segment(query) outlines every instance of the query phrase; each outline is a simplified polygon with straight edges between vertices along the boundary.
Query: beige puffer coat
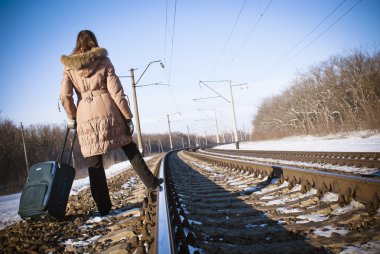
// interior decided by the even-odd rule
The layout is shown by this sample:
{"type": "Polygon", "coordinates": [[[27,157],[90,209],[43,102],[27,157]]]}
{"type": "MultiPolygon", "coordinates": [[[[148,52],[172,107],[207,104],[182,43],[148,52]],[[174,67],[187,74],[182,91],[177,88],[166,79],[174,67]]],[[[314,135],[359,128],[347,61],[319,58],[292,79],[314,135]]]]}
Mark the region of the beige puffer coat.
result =
{"type": "Polygon", "coordinates": [[[116,75],[114,68],[110,60],[107,56],[107,51],[103,48],[96,47],[89,51],[84,53],[67,56],[63,55],[60,59],[64,66],[63,78],[61,83],[60,98],[68,118],[77,120],[77,132],[82,154],[86,157],[105,153],[110,150],[127,144],[132,141],[131,137],[127,136],[124,119],[132,119],[132,114],[119,79],[116,75]],[[74,104],[73,91],[74,89],[78,98],[77,106],[74,104]]]}

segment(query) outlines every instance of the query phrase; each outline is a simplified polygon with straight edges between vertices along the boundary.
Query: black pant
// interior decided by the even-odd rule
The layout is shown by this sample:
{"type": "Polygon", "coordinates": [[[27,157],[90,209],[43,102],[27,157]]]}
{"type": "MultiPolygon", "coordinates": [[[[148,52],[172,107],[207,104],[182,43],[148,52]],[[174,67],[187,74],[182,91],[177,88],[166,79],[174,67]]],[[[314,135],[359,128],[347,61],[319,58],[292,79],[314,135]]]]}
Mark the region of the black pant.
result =
{"type": "MultiPolygon", "coordinates": [[[[100,213],[106,215],[111,208],[112,204],[110,198],[104,169],[102,159],[102,155],[97,155],[86,158],[89,166],[88,170],[89,174],[91,192],[100,213]]],[[[122,149],[128,158],[133,168],[147,188],[154,188],[157,183],[157,179],[151,172],[147,166],[142,156],[135,143],[131,141],[131,143],[122,147],[122,149]]]]}

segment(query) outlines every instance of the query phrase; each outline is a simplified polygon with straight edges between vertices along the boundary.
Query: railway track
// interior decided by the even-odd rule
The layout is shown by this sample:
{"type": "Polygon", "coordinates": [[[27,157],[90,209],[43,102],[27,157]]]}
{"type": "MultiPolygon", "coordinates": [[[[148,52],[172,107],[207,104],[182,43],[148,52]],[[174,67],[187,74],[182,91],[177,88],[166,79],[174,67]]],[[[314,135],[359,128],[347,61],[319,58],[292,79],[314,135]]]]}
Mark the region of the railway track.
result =
{"type": "Polygon", "coordinates": [[[189,151],[176,151],[167,155],[162,161],[160,174],[166,178],[165,184],[155,197],[155,203],[150,210],[154,222],[149,230],[154,241],[148,253],[338,253],[345,250],[354,252],[363,249],[371,250],[375,253],[380,251],[380,181],[375,179],[351,176],[333,173],[272,165],[189,151]]]}
{"type": "Polygon", "coordinates": [[[93,213],[95,207],[89,190],[85,189],[76,195],[70,197],[66,219],[62,221],[50,220],[22,222],[16,223],[0,231],[0,253],[133,253],[137,254],[152,253],[166,254],[171,253],[339,253],[344,250],[354,254],[362,250],[380,253],[380,180],[308,169],[303,169],[287,166],[273,165],[197,151],[174,151],[165,155],[160,164],[158,158],[150,163],[150,169],[166,179],[162,187],[148,193],[132,170],[127,170],[109,179],[109,186],[114,210],[109,216],[101,217],[93,213]]]}
{"type": "Polygon", "coordinates": [[[380,153],[376,152],[325,152],[291,151],[275,151],[253,150],[232,150],[205,148],[204,151],[212,153],[216,153],[225,155],[244,156],[250,158],[250,157],[267,158],[284,160],[291,161],[307,162],[314,163],[336,165],[346,166],[363,167],[379,169],[380,171],[380,153]]]}

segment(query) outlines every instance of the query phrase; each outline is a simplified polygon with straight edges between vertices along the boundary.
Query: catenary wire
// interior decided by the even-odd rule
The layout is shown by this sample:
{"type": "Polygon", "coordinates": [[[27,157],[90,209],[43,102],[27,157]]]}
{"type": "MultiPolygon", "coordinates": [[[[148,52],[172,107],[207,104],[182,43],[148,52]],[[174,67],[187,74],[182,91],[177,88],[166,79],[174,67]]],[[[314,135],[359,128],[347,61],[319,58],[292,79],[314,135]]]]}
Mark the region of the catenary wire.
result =
{"type": "Polygon", "coordinates": [[[171,49],[170,62],[169,79],[169,84],[172,84],[170,83],[171,79],[172,63],[173,57],[174,41],[175,30],[176,20],[177,4],[177,0],[175,0],[174,15],[173,27],[172,32],[171,49]]]}
{"type": "Polygon", "coordinates": [[[166,64],[166,58],[167,42],[167,22],[168,6],[168,0],[166,0],[166,4],[165,8],[166,12],[165,13],[165,31],[164,46],[164,61],[166,64]]]}
{"type": "MultiPolygon", "coordinates": [[[[171,46],[170,65],[169,74],[166,73],[166,71],[165,70],[167,80],[169,87],[170,93],[175,105],[177,111],[180,111],[178,105],[171,87],[171,78],[172,64],[173,54],[174,42],[175,28],[176,20],[177,4],[177,0],[175,0],[174,11],[174,16],[172,34],[171,46]]],[[[167,2],[169,1],[166,1],[166,26],[167,24],[167,2]]],[[[166,32],[165,34],[165,43],[166,41],[166,32]]],[[[166,55],[166,51],[165,49],[165,53],[166,55]]]]}
{"type": "Polygon", "coordinates": [[[274,70],[271,74],[275,73],[276,72],[288,64],[295,58],[304,51],[308,48],[318,39],[328,31],[336,24],[345,16],[357,6],[362,0],[359,0],[351,7],[338,18],[329,26],[318,35],[310,42],[304,47],[295,54],[287,61],[281,66],[274,70]]]}
{"type": "MultiPolygon", "coordinates": [[[[167,23],[168,17],[168,0],[166,0],[165,3],[165,34],[164,51],[164,62],[165,66],[169,66],[167,64],[166,58],[167,50],[167,38],[168,22],[167,23]]],[[[165,68],[164,73],[165,71],[165,76],[168,84],[170,85],[169,76],[167,68],[165,68]]]]}
{"type": "Polygon", "coordinates": [[[334,13],[348,0],[343,0],[340,4],[333,9],[326,17],[321,20],[317,26],[316,26],[300,40],[285,54],[280,58],[262,75],[257,79],[260,79],[270,73],[271,73],[272,69],[273,71],[277,65],[278,65],[291,53],[299,46],[300,46],[302,42],[303,42],[313,33],[334,13]]]}
{"type": "Polygon", "coordinates": [[[328,31],[336,24],[345,16],[359,4],[362,0],[360,0],[357,2],[349,9],[342,15],[329,26],[328,28],[323,31],[308,44],[303,48],[295,55],[288,61],[290,61],[292,60],[305,50],[311,45],[318,39],[328,31]]]}
{"type": "Polygon", "coordinates": [[[223,56],[228,44],[235,29],[238,21],[245,6],[246,2],[246,0],[244,0],[242,7],[241,7],[238,15],[236,19],[228,37],[218,58],[217,61],[214,66],[210,76],[211,77],[214,73],[222,57],[223,56]]]}
{"type": "Polygon", "coordinates": [[[273,0],[270,0],[270,1],[265,8],[254,25],[245,39],[243,43],[240,47],[239,49],[234,56],[227,67],[224,72],[225,73],[229,70],[232,65],[232,64],[240,53],[257,27],[268,9],[272,3],[273,0]]]}

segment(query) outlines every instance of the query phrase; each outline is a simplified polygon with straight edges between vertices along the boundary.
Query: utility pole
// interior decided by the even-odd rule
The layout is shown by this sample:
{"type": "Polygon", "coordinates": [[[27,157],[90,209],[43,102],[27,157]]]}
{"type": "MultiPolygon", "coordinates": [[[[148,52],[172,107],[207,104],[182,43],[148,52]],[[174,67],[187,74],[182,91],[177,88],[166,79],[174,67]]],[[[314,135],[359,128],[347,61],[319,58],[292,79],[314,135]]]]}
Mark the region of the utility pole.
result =
{"type": "Polygon", "coordinates": [[[167,113],[167,118],[169,133],[170,147],[171,150],[173,150],[173,147],[171,134],[171,130],[169,116],[167,113]]]}
{"type": "Polygon", "coordinates": [[[29,164],[27,154],[26,146],[25,142],[24,133],[25,132],[23,128],[23,125],[21,121],[20,125],[21,123],[21,132],[23,144],[24,152],[26,167],[26,172],[28,173],[29,168],[29,164]]]}
{"type": "Polygon", "coordinates": [[[183,136],[182,138],[182,142],[183,150],[185,148],[183,136]]]}
{"type": "Polygon", "coordinates": [[[144,156],[144,152],[142,143],[142,139],[140,123],[138,105],[137,100],[136,89],[136,85],[134,75],[134,69],[132,68],[131,67],[130,71],[132,83],[132,92],[133,96],[134,108],[135,113],[134,116],[136,119],[137,135],[138,143],[138,147],[142,155],[143,156],[144,156]]]}
{"type": "Polygon", "coordinates": [[[236,145],[236,149],[239,149],[239,143],[237,131],[236,116],[235,112],[235,108],[233,94],[232,89],[231,80],[229,80],[229,84],[231,100],[233,115],[233,119],[234,135],[236,145]]]}
{"type": "Polygon", "coordinates": [[[223,129],[222,128],[222,133],[223,143],[226,143],[225,136],[223,129]]]}
{"type": "Polygon", "coordinates": [[[189,130],[189,125],[187,125],[188,139],[188,147],[191,147],[190,139],[189,130]]]}
{"type": "MultiPolygon", "coordinates": [[[[236,149],[239,149],[239,143],[237,129],[236,118],[234,100],[232,90],[232,84],[231,80],[222,80],[218,81],[199,81],[199,83],[201,83],[204,85],[216,94],[219,95],[216,97],[220,97],[232,105],[233,129],[234,140],[236,145],[236,149]],[[230,101],[223,96],[215,90],[213,89],[204,82],[228,82],[229,86],[231,101],[230,101]]],[[[246,85],[246,82],[245,84],[233,85],[235,86],[239,86],[246,85]]]]}
{"type": "Polygon", "coordinates": [[[161,153],[163,153],[163,149],[162,144],[160,139],[159,141],[159,148],[161,148],[161,153]]]}
{"type": "Polygon", "coordinates": [[[215,107],[214,109],[215,118],[217,133],[217,141],[216,139],[217,143],[218,145],[220,143],[219,132],[218,123],[216,113],[215,107]]]}
{"type": "MultiPolygon", "coordinates": [[[[214,115],[215,119],[213,119],[207,115],[205,114],[209,119],[214,120],[215,120],[216,126],[216,141],[218,145],[220,143],[219,130],[218,123],[217,119],[216,112],[215,108],[211,109],[198,109],[199,111],[206,110],[212,110],[214,111],[214,115]]],[[[209,98],[199,98],[195,99],[192,100],[196,101],[195,100],[207,99],[209,98]]]]}
{"type": "MultiPolygon", "coordinates": [[[[162,68],[166,67],[162,64],[161,60],[156,60],[158,61],[152,61],[147,65],[145,69],[136,82],[135,83],[134,70],[132,67],[130,70],[131,75],[129,76],[119,76],[119,78],[130,77],[131,77],[132,85],[132,89],[134,104],[134,116],[136,119],[136,124],[138,143],[138,147],[143,157],[144,155],[144,151],[142,142],[141,129],[139,115],[137,99],[136,92],[136,88],[138,83],[149,67],[152,63],[160,62],[162,68]]],[[[160,85],[160,83],[157,83],[153,85],[160,85]]]]}

